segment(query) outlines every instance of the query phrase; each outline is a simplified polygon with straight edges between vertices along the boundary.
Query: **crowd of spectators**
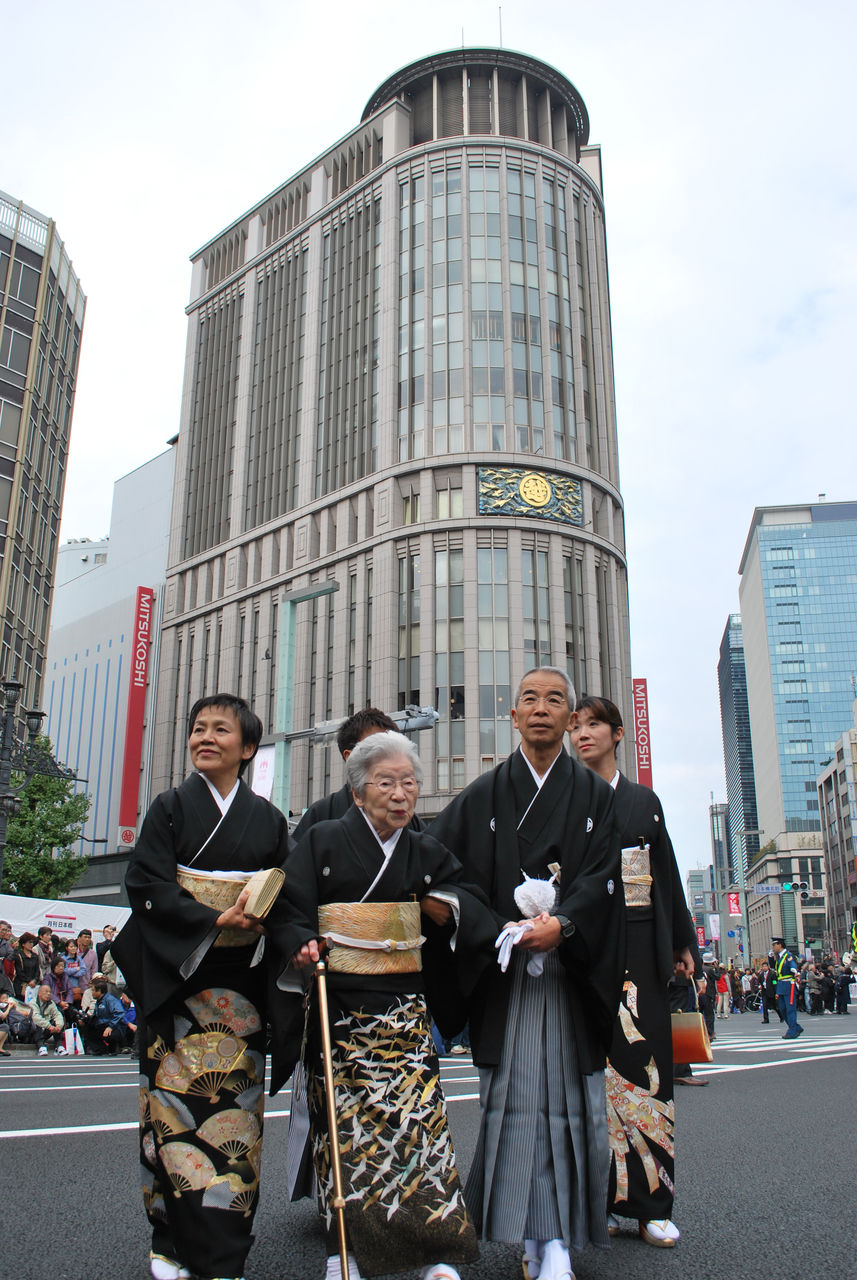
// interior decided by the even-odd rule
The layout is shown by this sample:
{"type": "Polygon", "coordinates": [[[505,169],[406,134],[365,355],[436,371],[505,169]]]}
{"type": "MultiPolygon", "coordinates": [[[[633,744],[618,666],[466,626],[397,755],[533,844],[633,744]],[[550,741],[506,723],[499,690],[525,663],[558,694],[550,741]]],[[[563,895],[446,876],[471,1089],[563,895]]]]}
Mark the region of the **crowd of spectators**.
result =
{"type": "MultiPolygon", "coordinates": [[[[756,967],[741,968],[717,963],[713,955],[707,952],[703,957],[704,975],[699,985],[700,1008],[705,1012],[710,1032],[714,1031],[714,1020],[727,1018],[731,1015],[761,1010],[763,1021],[768,1022],[770,1011],[777,1012],[776,995],[776,972],[773,955],[756,967]]],[[[834,963],[829,956],[819,961],[805,961],[801,964],[798,991],[799,1009],[812,1016],[822,1016],[826,1014],[847,1015],[849,1011],[851,984],[857,981],[857,970],[852,963],[834,963]]],[[[843,959],[850,960],[850,954],[843,959]]]]}
{"type": "MultiPolygon", "coordinates": [[[[138,1055],[136,1010],[109,950],[116,933],[114,926],[104,926],[102,939],[94,946],[91,930],[83,928],[76,937],[60,938],[47,925],[14,939],[10,922],[0,919],[0,1057],[11,1057],[7,1043],[34,1044],[41,1056],[53,1049],[58,1057],[66,1054],[67,1033],[76,1027],[87,1053],[138,1055]]],[[[702,979],[698,983],[699,1002],[713,1036],[715,1019],[759,1010],[767,1023],[770,1011],[776,1012],[776,975],[771,956],[758,967],[741,968],[717,963],[713,955],[705,953],[702,979]]],[[[818,962],[805,961],[801,966],[798,992],[799,1008],[811,1016],[848,1015],[851,983],[857,981],[857,962],[836,964],[828,957],[818,962]]],[[[466,1032],[449,1046],[436,1035],[439,1053],[468,1053],[466,1032]]]]}
{"type": "Polygon", "coordinates": [[[43,1057],[52,1049],[57,1056],[65,1056],[77,1036],[88,1054],[136,1054],[136,1010],[124,987],[124,981],[109,951],[116,931],[112,926],[105,926],[102,940],[94,947],[91,929],[82,929],[75,938],[60,938],[45,924],[36,934],[26,931],[15,939],[9,921],[0,920],[0,1056],[11,1057],[8,1044],[32,1044],[43,1057]]]}

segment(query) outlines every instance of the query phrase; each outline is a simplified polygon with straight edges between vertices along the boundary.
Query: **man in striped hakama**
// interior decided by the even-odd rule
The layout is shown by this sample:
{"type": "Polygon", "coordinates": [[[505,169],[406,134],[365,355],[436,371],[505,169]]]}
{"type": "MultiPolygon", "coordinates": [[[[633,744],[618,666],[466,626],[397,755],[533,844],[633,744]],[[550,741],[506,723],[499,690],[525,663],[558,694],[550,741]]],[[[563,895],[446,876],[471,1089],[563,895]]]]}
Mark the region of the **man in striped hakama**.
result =
{"type": "Polygon", "coordinates": [[[482,1122],[474,1163],[465,1191],[466,1203],[483,1239],[523,1244],[525,1274],[532,1280],[573,1280],[570,1252],[590,1242],[605,1247],[609,1156],[603,1069],[624,975],[624,913],[618,833],[615,828],[612,790],[601,778],[574,762],[563,748],[563,738],[573,722],[574,690],[565,672],[545,666],[526,673],[516,693],[513,721],[521,736],[521,745],[503,765],[473,782],[438,817],[429,830],[464,863],[466,877],[485,891],[501,925],[522,921],[514,893],[527,876],[544,881],[558,876],[552,911],[541,911],[512,948],[506,971],[494,966],[477,985],[470,1003],[470,1038],[480,1075],[482,1122]]]}

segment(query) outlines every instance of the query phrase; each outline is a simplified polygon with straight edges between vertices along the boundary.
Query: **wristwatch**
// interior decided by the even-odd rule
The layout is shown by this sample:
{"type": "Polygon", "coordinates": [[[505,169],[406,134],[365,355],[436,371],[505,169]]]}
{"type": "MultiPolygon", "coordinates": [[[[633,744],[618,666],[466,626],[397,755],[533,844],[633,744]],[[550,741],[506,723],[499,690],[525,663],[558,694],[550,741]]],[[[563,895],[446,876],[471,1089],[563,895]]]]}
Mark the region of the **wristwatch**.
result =
{"type": "Polygon", "coordinates": [[[576,926],[569,918],[563,915],[555,913],[555,917],[558,921],[560,925],[563,938],[567,939],[572,937],[576,931],[576,926]]]}

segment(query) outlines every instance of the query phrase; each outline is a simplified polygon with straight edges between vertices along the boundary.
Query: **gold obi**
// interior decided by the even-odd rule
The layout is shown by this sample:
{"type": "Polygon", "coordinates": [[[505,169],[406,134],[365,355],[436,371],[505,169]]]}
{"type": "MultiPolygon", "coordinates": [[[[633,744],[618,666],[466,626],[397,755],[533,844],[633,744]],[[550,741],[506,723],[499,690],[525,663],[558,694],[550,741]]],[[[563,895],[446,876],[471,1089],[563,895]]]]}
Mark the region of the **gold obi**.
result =
{"type": "Polygon", "coordinates": [[[326,960],[330,971],[363,974],[412,973],[422,970],[421,949],[425,939],[420,932],[420,909],[418,901],[379,903],[334,903],[319,907],[319,931],[331,946],[326,960]]]}
{"type": "Polygon", "coordinates": [[[651,905],[651,892],[652,878],[650,872],[650,848],[631,847],[621,851],[622,867],[622,879],[624,888],[626,907],[647,907],[651,905]]]}
{"type": "MultiPolygon", "coordinates": [[[[177,880],[180,886],[187,891],[199,902],[216,910],[220,913],[233,906],[251,878],[252,873],[224,871],[197,871],[179,864],[177,868],[177,880]]],[[[258,942],[257,934],[240,929],[222,929],[213,943],[214,947],[230,947],[247,946],[258,942]]]]}

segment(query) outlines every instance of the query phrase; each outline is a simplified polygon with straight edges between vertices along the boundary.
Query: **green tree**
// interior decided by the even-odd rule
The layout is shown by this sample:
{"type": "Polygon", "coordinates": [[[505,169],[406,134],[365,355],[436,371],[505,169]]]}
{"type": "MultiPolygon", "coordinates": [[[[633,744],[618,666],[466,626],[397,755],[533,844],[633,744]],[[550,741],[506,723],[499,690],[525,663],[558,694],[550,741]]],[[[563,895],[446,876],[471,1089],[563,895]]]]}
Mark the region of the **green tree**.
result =
{"type": "MultiPolygon", "coordinates": [[[[3,870],[2,891],[25,896],[52,898],[67,892],[80,878],[88,865],[88,857],[74,852],[71,847],[79,838],[90,807],[89,797],[84,793],[74,794],[72,780],[34,773],[19,794],[20,808],[9,820],[3,870]]],[[[38,748],[49,758],[51,742],[43,737],[38,740],[38,748]]],[[[13,777],[13,784],[21,779],[13,777]]]]}

